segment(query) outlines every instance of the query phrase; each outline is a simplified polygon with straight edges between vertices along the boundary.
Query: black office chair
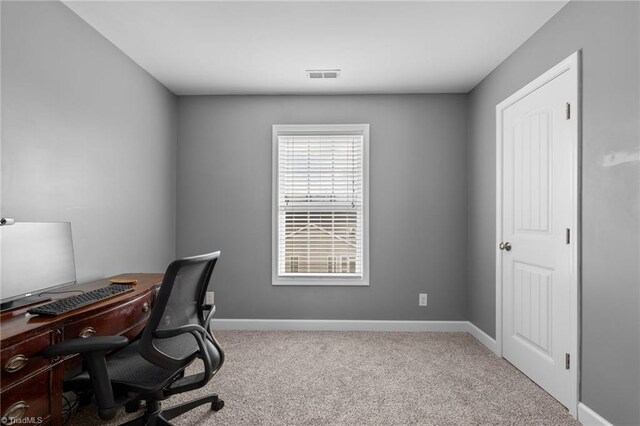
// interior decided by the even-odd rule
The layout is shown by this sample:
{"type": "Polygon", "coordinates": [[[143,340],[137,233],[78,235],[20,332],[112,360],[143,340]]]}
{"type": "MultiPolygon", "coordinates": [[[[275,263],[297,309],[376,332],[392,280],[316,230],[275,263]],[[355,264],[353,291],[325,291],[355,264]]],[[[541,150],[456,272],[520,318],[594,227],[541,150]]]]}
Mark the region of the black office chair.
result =
{"type": "Polygon", "coordinates": [[[214,336],[209,323],[216,307],[204,304],[208,284],[220,252],[175,260],[169,265],[160,288],[147,325],[139,339],[130,344],[124,336],[112,336],[72,339],[50,347],[44,352],[47,358],[79,353],[83,356],[85,371],[65,381],[65,390],[72,390],[79,393],[92,391],[95,396],[99,417],[104,420],[112,419],[116,415],[118,407],[125,405],[127,413],[140,409],[142,400],[146,402],[146,410],[143,416],[130,422],[125,425],[170,425],[170,420],[198,406],[211,403],[211,410],[218,411],[225,405],[215,394],[165,410],[161,409],[161,402],[172,395],[189,391],[204,386],[221,367],[224,360],[224,353],[214,336]],[[197,357],[204,363],[204,372],[185,377],[185,370],[197,357]],[[115,350],[113,354],[105,358],[107,352],[115,350]],[[204,310],[209,310],[208,316],[204,317],[204,310]]]}

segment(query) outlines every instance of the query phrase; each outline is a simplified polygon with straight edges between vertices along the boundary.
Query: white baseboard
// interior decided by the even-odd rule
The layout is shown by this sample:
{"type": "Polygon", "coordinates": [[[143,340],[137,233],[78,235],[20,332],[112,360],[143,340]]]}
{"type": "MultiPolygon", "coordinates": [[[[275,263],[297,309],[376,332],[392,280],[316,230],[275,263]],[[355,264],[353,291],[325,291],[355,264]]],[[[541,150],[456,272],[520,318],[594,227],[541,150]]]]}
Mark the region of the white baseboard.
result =
{"type": "Polygon", "coordinates": [[[408,332],[468,332],[481,343],[494,353],[498,354],[496,341],[469,321],[390,321],[368,320],[328,320],[306,319],[299,320],[293,319],[213,319],[212,324],[214,329],[221,330],[261,330],[266,331],[270,330],[291,331],[385,331],[408,332]]]}
{"type": "Polygon", "coordinates": [[[578,419],[582,425],[587,426],[613,426],[613,424],[609,422],[594,411],[582,403],[578,403],[578,419]]]}
{"type": "Polygon", "coordinates": [[[491,337],[479,328],[474,324],[468,321],[468,332],[481,343],[485,346],[495,354],[500,356],[496,340],[491,337]]]}
{"type": "Polygon", "coordinates": [[[465,321],[386,321],[364,320],[320,320],[270,319],[213,319],[212,324],[214,329],[223,330],[284,330],[307,331],[389,331],[412,332],[467,332],[469,323],[465,321]]]}

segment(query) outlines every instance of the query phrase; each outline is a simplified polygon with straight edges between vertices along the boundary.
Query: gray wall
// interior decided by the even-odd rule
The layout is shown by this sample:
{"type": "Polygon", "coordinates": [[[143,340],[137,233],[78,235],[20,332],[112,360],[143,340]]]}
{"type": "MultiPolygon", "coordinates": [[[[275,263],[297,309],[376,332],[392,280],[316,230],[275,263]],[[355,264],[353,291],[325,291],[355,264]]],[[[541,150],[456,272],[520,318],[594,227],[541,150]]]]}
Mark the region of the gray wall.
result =
{"type": "Polygon", "coordinates": [[[213,280],[221,318],[282,318],[410,320],[426,319],[465,320],[466,174],[466,95],[374,95],[366,96],[210,96],[179,98],[178,195],[177,253],[183,255],[218,249],[223,252],[213,280]],[[271,285],[271,125],[276,124],[299,124],[367,123],[371,125],[370,148],[370,287],[284,287],[271,285]],[[418,292],[429,292],[429,308],[418,308],[418,292]]]}
{"type": "Polygon", "coordinates": [[[639,27],[640,5],[636,3],[592,2],[571,2],[472,91],[470,97],[468,196],[469,261],[468,280],[468,315],[470,320],[492,336],[495,332],[495,105],[576,50],[583,49],[582,221],[582,391],[581,401],[615,424],[640,425],[640,321],[639,216],[640,210],[639,109],[639,27]]]}
{"type": "Polygon", "coordinates": [[[60,2],[10,2],[2,1],[2,215],[22,221],[71,221],[73,230],[78,280],[83,281],[127,271],[163,271],[175,252],[175,193],[176,97],[60,2]]]}

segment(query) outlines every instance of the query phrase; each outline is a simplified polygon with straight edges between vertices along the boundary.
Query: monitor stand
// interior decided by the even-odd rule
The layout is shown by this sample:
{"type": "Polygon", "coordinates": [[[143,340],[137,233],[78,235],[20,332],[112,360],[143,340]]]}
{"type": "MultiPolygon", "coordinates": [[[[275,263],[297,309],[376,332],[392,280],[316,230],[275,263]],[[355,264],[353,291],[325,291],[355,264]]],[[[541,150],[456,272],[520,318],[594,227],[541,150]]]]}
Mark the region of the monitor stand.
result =
{"type": "Polygon", "coordinates": [[[39,303],[46,301],[51,300],[51,297],[35,295],[33,295],[10,301],[8,301],[0,304],[0,313],[12,310],[31,305],[39,303]]]}

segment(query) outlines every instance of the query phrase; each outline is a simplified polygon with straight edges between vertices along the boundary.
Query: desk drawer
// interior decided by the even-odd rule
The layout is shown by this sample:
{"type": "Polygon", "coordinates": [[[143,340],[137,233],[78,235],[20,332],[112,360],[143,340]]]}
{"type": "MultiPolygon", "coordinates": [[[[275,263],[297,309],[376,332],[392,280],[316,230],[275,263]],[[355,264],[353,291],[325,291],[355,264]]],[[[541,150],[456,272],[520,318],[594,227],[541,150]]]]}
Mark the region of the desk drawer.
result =
{"type": "Polygon", "coordinates": [[[153,298],[153,292],[149,292],[133,300],[109,310],[82,320],[65,325],[64,330],[64,341],[75,338],[82,337],[118,335],[123,334],[143,321],[146,322],[150,314],[153,298]]]}
{"type": "Polygon", "coordinates": [[[0,395],[1,417],[16,418],[16,424],[41,424],[49,422],[51,410],[50,397],[51,372],[47,371],[41,373],[30,379],[14,387],[2,392],[0,395]]]}
{"type": "Polygon", "coordinates": [[[0,381],[0,386],[4,388],[27,376],[37,370],[50,364],[50,360],[39,355],[42,351],[52,344],[52,331],[35,336],[12,346],[4,348],[0,351],[0,363],[2,370],[0,381]]]}

